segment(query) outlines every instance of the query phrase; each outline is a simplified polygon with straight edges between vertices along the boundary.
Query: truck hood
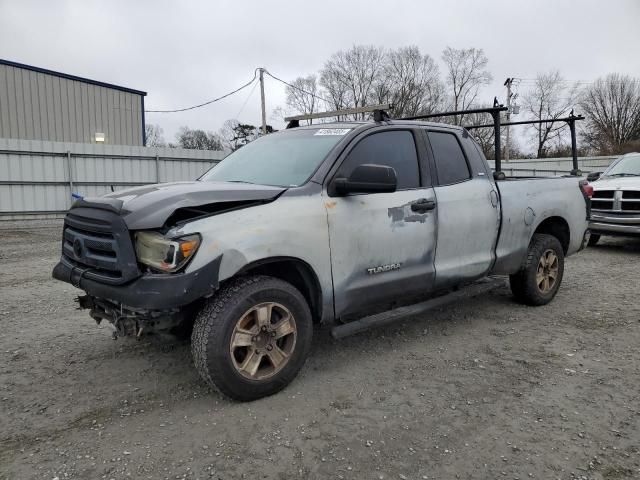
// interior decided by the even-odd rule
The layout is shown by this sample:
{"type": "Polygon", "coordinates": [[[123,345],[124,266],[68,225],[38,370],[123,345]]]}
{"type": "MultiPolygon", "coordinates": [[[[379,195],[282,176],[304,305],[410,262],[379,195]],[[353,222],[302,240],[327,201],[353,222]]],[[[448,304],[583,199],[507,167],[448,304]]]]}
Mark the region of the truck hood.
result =
{"type": "Polygon", "coordinates": [[[595,191],[602,190],[640,190],[640,177],[616,177],[606,178],[606,177],[591,183],[595,191]]]}
{"type": "Polygon", "coordinates": [[[172,216],[172,223],[231,209],[258,204],[273,200],[286,190],[286,188],[242,183],[189,181],[158,184],[132,188],[97,197],[78,199],[71,208],[85,207],[98,208],[112,211],[122,216],[128,228],[132,230],[160,228],[166,225],[168,219],[172,216]]]}

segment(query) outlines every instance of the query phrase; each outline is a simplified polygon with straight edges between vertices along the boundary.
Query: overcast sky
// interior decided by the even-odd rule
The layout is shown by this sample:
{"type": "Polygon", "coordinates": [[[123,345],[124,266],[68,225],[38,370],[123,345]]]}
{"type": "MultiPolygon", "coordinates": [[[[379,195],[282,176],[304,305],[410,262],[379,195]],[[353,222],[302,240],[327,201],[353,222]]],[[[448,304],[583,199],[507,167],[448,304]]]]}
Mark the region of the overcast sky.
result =
{"type": "MultiPolygon", "coordinates": [[[[286,80],[316,72],[333,52],[361,43],[392,48],[414,44],[439,61],[444,46],[484,48],[495,83],[482,91],[482,100],[491,101],[495,95],[504,101],[506,76],[532,79],[537,73],[558,68],[567,80],[591,81],[613,71],[640,77],[640,0],[422,1],[240,1],[60,1],[0,0],[0,58],[6,59],[146,91],[146,109],[170,109],[194,105],[229,92],[250,79],[256,67],[263,66],[286,80]]],[[[208,107],[189,112],[170,114],[147,114],[147,122],[161,125],[169,141],[181,125],[216,131],[229,117],[257,125],[260,121],[260,100],[258,87],[249,98],[250,88],[208,107]]],[[[278,128],[282,125],[271,114],[276,107],[284,105],[284,86],[268,78],[266,84],[268,121],[278,128]]]]}

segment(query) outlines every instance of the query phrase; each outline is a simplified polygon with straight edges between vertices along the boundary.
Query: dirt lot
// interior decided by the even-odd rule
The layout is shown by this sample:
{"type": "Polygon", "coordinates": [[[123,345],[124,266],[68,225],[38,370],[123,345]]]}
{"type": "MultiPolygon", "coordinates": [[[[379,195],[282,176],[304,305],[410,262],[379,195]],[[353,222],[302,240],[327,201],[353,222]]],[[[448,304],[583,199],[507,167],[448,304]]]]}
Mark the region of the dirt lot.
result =
{"type": "Polygon", "coordinates": [[[564,283],[556,300],[547,307],[530,308],[514,304],[506,287],[478,299],[468,299],[448,309],[338,341],[332,340],[326,330],[317,330],[313,354],[297,380],[281,394],[249,404],[232,403],[203,387],[191,364],[189,346],[184,341],[153,339],[112,341],[108,326],[97,327],[87,314],[74,309],[75,288],[49,278],[59,253],[59,227],[25,231],[3,229],[0,234],[0,479],[234,478],[443,479],[489,478],[600,479],[640,478],[640,304],[638,297],[640,266],[640,241],[607,241],[568,260],[564,283]]]}

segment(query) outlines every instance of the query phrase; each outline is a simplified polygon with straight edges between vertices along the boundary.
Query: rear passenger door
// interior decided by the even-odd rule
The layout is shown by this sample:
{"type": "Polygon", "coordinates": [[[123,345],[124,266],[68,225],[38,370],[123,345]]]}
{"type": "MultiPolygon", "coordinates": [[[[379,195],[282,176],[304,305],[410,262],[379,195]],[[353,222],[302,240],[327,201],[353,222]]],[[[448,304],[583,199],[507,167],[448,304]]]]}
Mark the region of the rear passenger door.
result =
{"type": "Polygon", "coordinates": [[[408,128],[376,128],[364,132],[351,142],[328,176],[327,185],[335,178],[348,177],[357,166],[364,164],[377,164],[393,167],[397,176],[397,191],[384,193],[364,193],[336,196],[326,187],[324,191],[329,230],[336,317],[362,313],[377,305],[388,306],[404,298],[428,293],[433,288],[434,276],[433,255],[435,248],[435,197],[426,163],[420,161],[426,154],[426,142],[420,130],[408,128]]]}
{"type": "Polygon", "coordinates": [[[438,210],[437,245],[435,257],[436,287],[443,288],[480,278],[487,274],[493,264],[495,256],[495,243],[497,238],[499,225],[499,205],[497,193],[481,158],[471,158],[478,153],[474,148],[463,148],[468,132],[456,129],[429,129],[427,133],[430,146],[435,173],[434,187],[438,210]]]}

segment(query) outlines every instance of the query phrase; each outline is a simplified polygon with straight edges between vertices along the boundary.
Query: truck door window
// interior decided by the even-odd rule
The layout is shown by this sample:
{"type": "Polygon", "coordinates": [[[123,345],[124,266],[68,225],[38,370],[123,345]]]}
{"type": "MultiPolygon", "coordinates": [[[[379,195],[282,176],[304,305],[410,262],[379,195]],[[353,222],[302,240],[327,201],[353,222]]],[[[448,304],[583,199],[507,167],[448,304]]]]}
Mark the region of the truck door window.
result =
{"type": "Polygon", "coordinates": [[[468,165],[461,147],[455,135],[450,133],[429,131],[428,134],[435,161],[439,185],[445,185],[452,184],[467,180],[471,177],[468,165]]]}
{"type": "Polygon", "coordinates": [[[393,167],[396,173],[398,190],[416,188],[420,187],[420,178],[417,154],[413,135],[410,131],[402,130],[379,132],[368,136],[361,140],[351,151],[341,166],[337,175],[339,177],[348,177],[357,166],[364,164],[378,164],[393,167]]]}
{"type": "Polygon", "coordinates": [[[481,148],[477,141],[470,135],[463,135],[461,140],[472,170],[474,174],[487,175],[491,176],[492,173],[489,169],[481,148]]]}

